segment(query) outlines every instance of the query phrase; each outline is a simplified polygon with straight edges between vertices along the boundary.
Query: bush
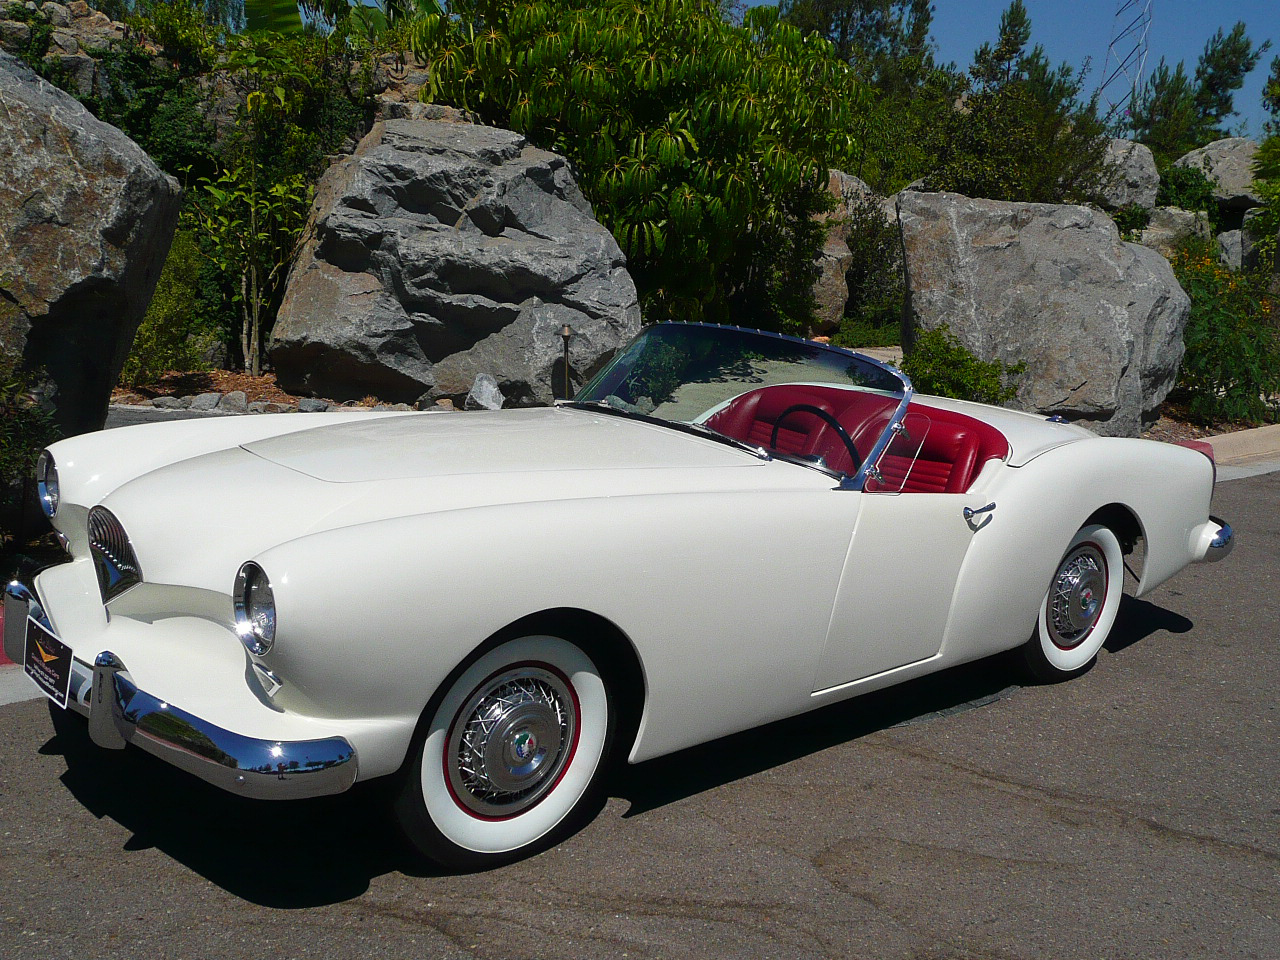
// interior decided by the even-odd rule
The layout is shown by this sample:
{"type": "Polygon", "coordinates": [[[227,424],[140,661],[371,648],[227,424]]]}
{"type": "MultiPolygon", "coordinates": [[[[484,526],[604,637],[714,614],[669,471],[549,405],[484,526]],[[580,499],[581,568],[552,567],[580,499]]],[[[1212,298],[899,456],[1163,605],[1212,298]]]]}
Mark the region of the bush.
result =
{"type": "Polygon", "coordinates": [[[900,343],[904,287],[902,268],[902,246],[899,228],[886,220],[878,198],[869,196],[848,202],[850,225],[848,245],[853,257],[846,278],[849,294],[845,315],[832,339],[838,345],[849,347],[885,346],[900,343]]]}
{"type": "MultiPolygon", "coordinates": [[[[1253,170],[1256,189],[1263,202],[1256,217],[1250,222],[1249,231],[1255,241],[1259,260],[1259,269],[1273,273],[1280,273],[1280,261],[1277,257],[1277,245],[1280,234],[1280,135],[1274,135],[1264,140],[1255,157],[1253,170]]],[[[1280,58],[1276,58],[1277,68],[1280,71],[1280,58]]]]}
{"type": "MultiPolygon", "coordinates": [[[[30,379],[17,369],[15,360],[0,357],[0,518],[8,516],[20,507],[26,481],[30,478],[40,452],[57,438],[57,429],[52,417],[32,396],[30,379]]],[[[16,531],[0,523],[0,546],[12,538],[16,531]]]]}
{"type": "Polygon", "coordinates": [[[971,354],[945,325],[935,330],[918,332],[911,350],[906,354],[902,368],[912,380],[915,390],[921,393],[997,405],[1007,403],[1017,395],[1017,388],[1010,382],[1024,372],[1026,366],[1020,363],[1011,367],[999,362],[983,361],[971,354]]]}
{"type": "Polygon", "coordinates": [[[1205,211],[1208,215],[1214,235],[1221,230],[1218,206],[1214,197],[1214,184],[1203,170],[1194,167],[1169,165],[1160,172],[1160,182],[1156,201],[1158,206],[1168,206],[1190,211],[1205,211]]]}
{"type": "Polygon", "coordinates": [[[201,310],[201,286],[203,261],[195,237],[189,231],[181,230],[176,234],[145,317],[138,329],[120,378],[121,385],[132,386],[152,382],[168,371],[187,371],[206,369],[205,355],[219,340],[217,328],[201,310]]]}
{"type": "Polygon", "coordinates": [[[1129,204],[1113,212],[1111,216],[1117,227],[1122,239],[1129,241],[1136,241],[1141,233],[1150,224],[1151,211],[1138,204],[1129,204]]]}
{"type": "Polygon", "coordinates": [[[490,0],[466,5],[464,17],[428,15],[415,22],[414,50],[431,65],[433,96],[477,112],[488,122],[524,133],[537,145],[566,154],[577,167],[580,184],[598,219],[613,232],[626,255],[648,318],[709,319],[801,331],[812,321],[811,280],[822,237],[811,216],[831,207],[825,187],[829,167],[847,168],[857,151],[853,132],[868,95],[828,42],[779,22],[777,8],[759,6],[747,12],[743,28],[727,24],[712,0],[519,2],[490,0]]]}
{"type": "Polygon", "coordinates": [[[1191,312],[1184,335],[1185,351],[1178,386],[1188,394],[1190,415],[1207,423],[1227,421],[1254,422],[1276,420],[1276,402],[1280,395],[1280,315],[1275,297],[1266,292],[1264,274],[1235,274],[1222,265],[1213,242],[1191,241],[1175,255],[1172,264],[1177,279],[1191,299],[1191,312]]]}

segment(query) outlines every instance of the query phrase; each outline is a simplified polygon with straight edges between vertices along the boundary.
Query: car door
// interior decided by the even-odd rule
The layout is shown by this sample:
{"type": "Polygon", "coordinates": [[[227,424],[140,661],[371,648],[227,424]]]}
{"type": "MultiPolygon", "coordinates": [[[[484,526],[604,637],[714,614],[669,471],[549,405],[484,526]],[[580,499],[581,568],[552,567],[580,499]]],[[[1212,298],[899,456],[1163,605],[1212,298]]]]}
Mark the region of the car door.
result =
{"type": "Polygon", "coordinates": [[[879,462],[886,467],[880,482],[869,481],[864,491],[833,490],[831,496],[858,496],[863,498],[835,599],[828,634],[813,684],[814,691],[829,689],[936,656],[942,645],[957,579],[968,548],[992,521],[987,511],[966,519],[965,509],[978,510],[986,504],[968,493],[901,492],[913,489],[908,480],[928,429],[927,419],[913,416],[907,420],[911,438],[896,438],[879,462]]]}

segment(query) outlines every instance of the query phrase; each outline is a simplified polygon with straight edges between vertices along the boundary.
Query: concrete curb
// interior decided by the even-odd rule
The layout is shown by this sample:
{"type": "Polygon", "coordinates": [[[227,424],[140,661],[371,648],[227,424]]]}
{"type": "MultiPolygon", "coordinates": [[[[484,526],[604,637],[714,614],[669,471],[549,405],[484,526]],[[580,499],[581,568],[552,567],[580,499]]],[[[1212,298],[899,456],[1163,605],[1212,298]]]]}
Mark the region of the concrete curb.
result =
{"type": "Polygon", "coordinates": [[[1242,465],[1257,461],[1280,458],[1280,424],[1223,434],[1205,439],[1213,447],[1215,460],[1220,465],[1242,465]]]}

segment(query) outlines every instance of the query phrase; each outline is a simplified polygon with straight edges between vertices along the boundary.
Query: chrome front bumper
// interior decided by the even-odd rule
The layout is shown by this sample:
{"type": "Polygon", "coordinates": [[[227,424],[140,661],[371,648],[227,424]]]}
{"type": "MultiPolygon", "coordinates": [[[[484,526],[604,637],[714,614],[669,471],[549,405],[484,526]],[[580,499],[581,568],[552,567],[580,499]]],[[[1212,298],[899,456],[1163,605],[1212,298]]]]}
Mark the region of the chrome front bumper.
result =
{"type": "MultiPolygon", "coordinates": [[[[163,760],[229,792],[258,799],[296,799],[341,793],[356,781],[358,769],[354,748],[342,737],[302,741],[272,741],[248,737],[224,729],[137,688],[124,664],[111,651],[102,651],[91,666],[78,658],[73,662],[69,708],[88,717],[91,739],[102,748],[121,749],[130,742],[163,760]]],[[[6,655],[17,664],[23,663],[27,620],[29,616],[57,635],[34,593],[16,580],[5,587],[3,647],[6,655]]]]}

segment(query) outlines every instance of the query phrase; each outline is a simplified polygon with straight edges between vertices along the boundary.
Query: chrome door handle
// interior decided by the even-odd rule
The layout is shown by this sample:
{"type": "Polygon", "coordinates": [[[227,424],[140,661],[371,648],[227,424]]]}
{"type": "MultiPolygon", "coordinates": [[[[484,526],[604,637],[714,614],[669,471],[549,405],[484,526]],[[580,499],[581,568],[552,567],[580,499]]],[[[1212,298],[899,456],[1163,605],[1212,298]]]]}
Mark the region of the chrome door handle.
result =
{"type": "Polygon", "coordinates": [[[966,521],[973,519],[977,515],[994,511],[997,505],[994,501],[984,506],[976,509],[966,506],[963,510],[963,516],[966,521]]]}

